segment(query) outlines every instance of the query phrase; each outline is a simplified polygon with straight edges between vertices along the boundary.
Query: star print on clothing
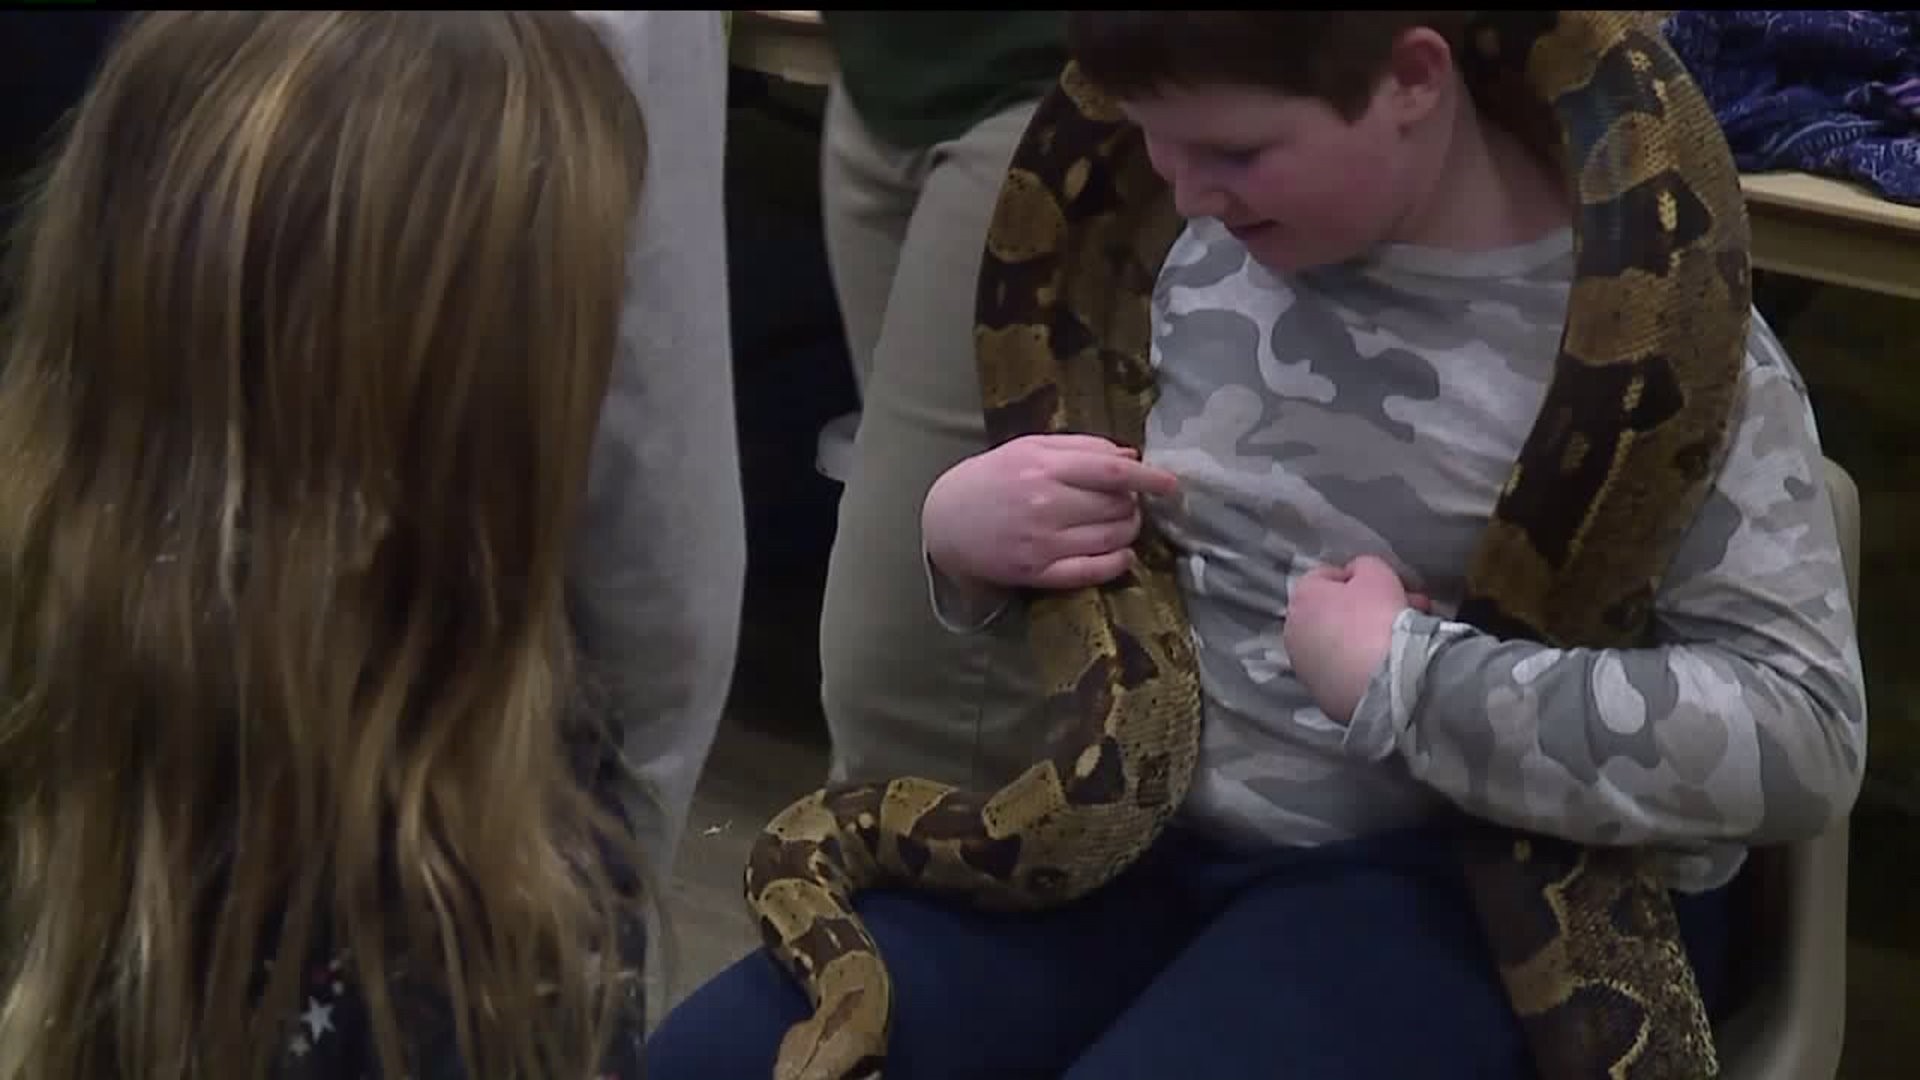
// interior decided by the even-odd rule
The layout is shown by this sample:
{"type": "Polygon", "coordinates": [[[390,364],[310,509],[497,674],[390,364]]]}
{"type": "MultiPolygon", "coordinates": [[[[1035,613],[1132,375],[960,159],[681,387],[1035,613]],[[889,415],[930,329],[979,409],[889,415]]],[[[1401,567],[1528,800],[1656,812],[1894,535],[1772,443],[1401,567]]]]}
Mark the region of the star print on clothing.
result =
{"type": "Polygon", "coordinates": [[[306,1024],[309,1034],[316,1042],[322,1034],[333,1029],[332,1015],[333,1007],[322,1003],[309,996],[307,1009],[302,1015],[302,1021],[306,1024]]]}

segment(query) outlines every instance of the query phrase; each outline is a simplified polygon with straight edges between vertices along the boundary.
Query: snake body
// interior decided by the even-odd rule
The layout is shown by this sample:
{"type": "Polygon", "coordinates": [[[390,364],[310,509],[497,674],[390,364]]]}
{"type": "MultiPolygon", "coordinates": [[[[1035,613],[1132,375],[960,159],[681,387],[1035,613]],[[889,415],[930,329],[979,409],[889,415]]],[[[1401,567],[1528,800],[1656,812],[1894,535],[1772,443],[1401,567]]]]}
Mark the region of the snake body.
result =
{"type": "MultiPolygon", "coordinates": [[[[1539,134],[1556,152],[1575,205],[1576,270],[1558,356],[1543,404],[1486,525],[1457,618],[1495,635],[1563,646],[1621,647],[1648,643],[1654,592],[1724,453],[1751,310],[1747,221],[1736,169],[1711,110],[1679,61],[1645,20],[1623,12],[1514,12],[1476,18],[1462,62],[1476,85],[1529,105],[1539,134]]],[[[783,1038],[774,1074],[782,1080],[839,1080],[881,1073],[889,1034],[891,991],[885,965],[852,906],[857,893],[878,887],[936,890],[990,909],[1062,905],[1107,883],[1149,847],[1185,797],[1199,748],[1201,697],[1171,548],[1148,520],[1135,546],[1139,568],[1101,586],[1031,595],[1026,620],[1057,730],[1071,730],[1054,752],[998,791],[974,792],[918,778],[829,786],[797,801],[770,821],[749,858],[744,887],[768,947],[808,992],[815,1011],[783,1038]]],[[[1150,303],[1159,267],[1183,225],[1136,129],[1071,63],[1036,113],[1010,167],[990,228],[977,297],[977,355],[986,426],[993,445],[1031,433],[1092,432],[1137,448],[1156,389],[1149,355],[1150,303]]],[[[1710,1027],[1665,888],[1635,849],[1587,847],[1463,819],[1457,847],[1494,956],[1543,1078],[1709,1078],[1719,1071],[1710,1027]]]]}

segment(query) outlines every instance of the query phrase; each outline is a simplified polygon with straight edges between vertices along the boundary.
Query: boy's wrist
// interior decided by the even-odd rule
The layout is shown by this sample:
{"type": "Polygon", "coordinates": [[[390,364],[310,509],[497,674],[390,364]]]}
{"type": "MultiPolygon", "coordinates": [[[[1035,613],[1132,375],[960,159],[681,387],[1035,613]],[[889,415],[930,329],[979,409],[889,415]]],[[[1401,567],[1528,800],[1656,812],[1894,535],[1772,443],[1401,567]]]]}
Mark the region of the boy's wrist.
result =
{"type": "Polygon", "coordinates": [[[1379,761],[1394,753],[1411,719],[1424,677],[1424,663],[1443,620],[1409,607],[1399,612],[1394,619],[1387,654],[1374,669],[1350,719],[1343,743],[1345,751],[1363,760],[1379,761]]]}

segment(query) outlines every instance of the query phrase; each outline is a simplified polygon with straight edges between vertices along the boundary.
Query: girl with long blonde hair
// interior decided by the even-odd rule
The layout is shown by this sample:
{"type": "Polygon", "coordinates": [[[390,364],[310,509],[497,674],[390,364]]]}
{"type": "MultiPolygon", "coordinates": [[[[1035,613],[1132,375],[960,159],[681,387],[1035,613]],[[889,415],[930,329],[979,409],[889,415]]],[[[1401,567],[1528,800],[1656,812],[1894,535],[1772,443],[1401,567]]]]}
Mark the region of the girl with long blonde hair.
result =
{"type": "Polygon", "coordinates": [[[563,576],[618,328],[646,140],[637,101],[595,31],[568,12],[232,12],[143,12],[116,42],[24,212],[0,363],[0,706],[0,1080],[371,1075],[567,1078],[636,1069],[641,858],[618,802],[596,786],[614,756],[577,689],[563,576]]]}

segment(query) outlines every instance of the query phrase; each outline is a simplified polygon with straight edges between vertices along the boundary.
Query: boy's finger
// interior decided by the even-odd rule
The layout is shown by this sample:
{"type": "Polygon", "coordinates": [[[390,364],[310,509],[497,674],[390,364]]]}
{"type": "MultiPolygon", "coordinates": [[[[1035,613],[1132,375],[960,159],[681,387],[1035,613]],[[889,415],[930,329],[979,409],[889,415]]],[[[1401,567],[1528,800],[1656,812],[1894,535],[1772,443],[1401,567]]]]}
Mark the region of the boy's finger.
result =
{"type": "Polygon", "coordinates": [[[1078,433],[1054,433],[1031,437],[1042,441],[1050,449],[1109,455],[1138,456],[1138,452],[1133,448],[1117,444],[1101,436],[1078,433]]]}
{"type": "Polygon", "coordinates": [[[1354,577],[1371,580],[1391,579],[1399,582],[1399,576],[1390,564],[1380,557],[1373,555],[1361,555],[1347,563],[1347,568],[1354,577]]]}
{"type": "Polygon", "coordinates": [[[1171,495],[1178,489],[1178,479],[1170,472],[1134,459],[1113,454],[1072,454],[1061,456],[1055,464],[1054,478],[1069,485],[1091,491],[1110,492],[1134,492],[1157,495],[1171,495]]]}
{"type": "Polygon", "coordinates": [[[1135,520],[1139,513],[1138,499],[1130,492],[1099,492],[1063,484],[1048,491],[1040,511],[1044,516],[1043,528],[1064,529],[1076,526],[1135,520]]]}
{"type": "Polygon", "coordinates": [[[1350,565],[1326,563],[1312,567],[1303,574],[1303,578],[1309,578],[1322,579],[1337,582],[1347,582],[1352,576],[1352,569],[1350,565]]]}
{"type": "Polygon", "coordinates": [[[1137,511],[1126,519],[1084,523],[1064,528],[1053,534],[1047,545],[1056,558],[1098,555],[1129,548],[1137,537],[1139,530],[1139,515],[1137,511]]]}
{"type": "Polygon", "coordinates": [[[1069,589],[1101,584],[1119,576],[1131,567],[1133,558],[1131,547],[1092,556],[1072,556],[1055,561],[1038,576],[1036,583],[1039,587],[1051,589],[1069,589]]]}

